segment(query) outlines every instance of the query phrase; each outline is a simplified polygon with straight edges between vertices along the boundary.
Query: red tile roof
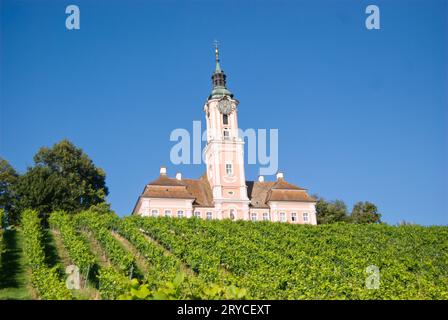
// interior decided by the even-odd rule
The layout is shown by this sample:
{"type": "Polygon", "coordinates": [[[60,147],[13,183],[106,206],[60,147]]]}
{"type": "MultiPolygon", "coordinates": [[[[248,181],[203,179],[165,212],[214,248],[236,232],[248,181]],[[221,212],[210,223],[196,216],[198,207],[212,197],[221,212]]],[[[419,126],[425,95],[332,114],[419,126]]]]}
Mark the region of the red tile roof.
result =
{"type": "MultiPolygon", "coordinates": [[[[178,180],[174,178],[170,178],[166,175],[161,175],[155,180],[148,184],[143,192],[142,197],[159,198],[167,198],[194,199],[193,205],[200,207],[213,207],[213,197],[211,188],[207,179],[206,173],[198,179],[186,179],[178,180]]],[[[271,201],[315,202],[317,200],[307,194],[307,190],[287,182],[281,178],[273,182],[262,182],[246,181],[248,196],[250,200],[250,206],[254,208],[268,208],[268,202],[271,201]]]]}

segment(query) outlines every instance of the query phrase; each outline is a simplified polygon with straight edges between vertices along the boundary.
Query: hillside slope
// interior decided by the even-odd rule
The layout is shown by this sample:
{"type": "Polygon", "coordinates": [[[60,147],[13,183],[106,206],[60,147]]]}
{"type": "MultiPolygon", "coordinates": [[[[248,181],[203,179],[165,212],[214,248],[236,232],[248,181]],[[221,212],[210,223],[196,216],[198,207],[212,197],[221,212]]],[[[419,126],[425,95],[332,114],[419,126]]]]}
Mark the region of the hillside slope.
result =
{"type": "Polygon", "coordinates": [[[341,224],[314,226],[264,222],[232,221],[208,221],[193,219],[136,218],[135,222],[151,236],[205,277],[215,281],[218,276],[217,269],[225,269],[230,275],[227,280],[238,286],[247,288],[251,297],[255,298],[282,299],[448,299],[448,227],[433,227],[341,224]],[[378,288],[375,290],[375,270],[378,270],[378,288]],[[366,289],[366,281],[374,288],[366,289]]]}
{"type": "MultiPolygon", "coordinates": [[[[282,299],[448,299],[448,227],[438,227],[339,224],[314,226],[264,222],[162,218],[129,217],[122,219],[112,214],[100,215],[86,212],[73,216],[58,212],[49,220],[54,234],[58,235],[59,253],[64,251],[64,268],[72,263],[79,264],[84,291],[88,288],[89,295],[96,298],[117,299],[132,291],[129,276],[136,278],[140,284],[145,284],[153,299],[167,297],[189,299],[227,298],[282,299]]],[[[35,297],[35,293],[56,283],[64,283],[67,277],[59,271],[59,282],[55,279],[40,279],[34,292],[24,293],[21,298],[35,297]]],[[[9,296],[8,282],[0,277],[1,299],[18,298],[13,295],[9,296]]],[[[10,270],[8,255],[3,253],[0,270],[10,270]]],[[[17,242],[8,252],[15,250],[26,257],[22,242],[17,242]]],[[[73,299],[85,298],[89,296],[72,290],[71,295],[73,299]]],[[[37,238],[45,234],[45,230],[34,229],[37,238]]],[[[30,270],[28,265],[17,265],[16,270],[30,270]]],[[[37,250],[33,253],[46,255],[45,250],[37,250]]],[[[25,264],[28,258],[15,261],[25,264]]],[[[47,261],[48,257],[31,257],[47,261]]],[[[53,297],[66,299],[66,294],[53,297]]]]}

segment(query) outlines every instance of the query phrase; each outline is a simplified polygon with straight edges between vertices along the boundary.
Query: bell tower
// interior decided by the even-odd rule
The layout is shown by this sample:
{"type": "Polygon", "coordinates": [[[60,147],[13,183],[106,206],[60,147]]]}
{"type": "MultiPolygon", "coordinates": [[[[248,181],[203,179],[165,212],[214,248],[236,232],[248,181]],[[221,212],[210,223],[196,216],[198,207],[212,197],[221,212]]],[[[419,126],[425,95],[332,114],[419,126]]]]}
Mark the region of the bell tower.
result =
{"type": "Polygon", "coordinates": [[[207,168],[207,177],[213,193],[213,199],[218,218],[243,219],[249,219],[249,200],[247,194],[247,190],[244,167],[244,141],[239,137],[238,128],[237,109],[239,102],[226,87],[226,76],[220,65],[218,42],[215,42],[215,70],[212,76],[212,81],[213,89],[204,106],[204,110],[206,115],[207,135],[207,144],[204,151],[207,168]]]}

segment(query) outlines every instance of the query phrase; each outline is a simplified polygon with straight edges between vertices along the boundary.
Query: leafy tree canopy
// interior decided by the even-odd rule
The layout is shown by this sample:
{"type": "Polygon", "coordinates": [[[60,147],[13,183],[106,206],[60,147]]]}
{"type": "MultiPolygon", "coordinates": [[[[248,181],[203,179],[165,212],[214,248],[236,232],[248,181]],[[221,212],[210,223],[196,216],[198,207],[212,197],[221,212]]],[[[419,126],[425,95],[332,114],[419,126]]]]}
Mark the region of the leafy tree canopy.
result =
{"type": "Polygon", "coordinates": [[[367,201],[365,202],[357,202],[354,206],[352,210],[351,217],[354,223],[364,224],[369,223],[377,223],[381,222],[381,214],[379,213],[377,208],[375,204],[374,204],[367,201]]]}
{"type": "Polygon", "coordinates": [[[53,211],[62,210],[69,212],[76,212],[87,209],[91,206],[104,202],[108,192],[105,182],[105,174],[103,170],[95,166],[92,161],[83,151],[67,140],[63,140],[50,148],[41,147],[34,157],[35,166],[29,168],[25,174],[19,177],[15,186],[15,190],[20,199],[19,206],[20,211],[26,208],[34,209],[41,213],[48,213],[53,211]]]}
{"type": "Polygon", "coordinates": [[[0,157],[0,208],[4,209],[9,217],[11,213],[15,199],[13,188],[14,184],[16,183],[19,176],[15,170],[9,163],[6,159],[0,157]]]}
{"type": "Polygon", "coordinates": [[[349,219],[347,207],[342,200],[327,201],[323,198],[319,198],[316,204],[316,212],[318,224],[325,224],[345,221],[346,223],[349,219]]]}

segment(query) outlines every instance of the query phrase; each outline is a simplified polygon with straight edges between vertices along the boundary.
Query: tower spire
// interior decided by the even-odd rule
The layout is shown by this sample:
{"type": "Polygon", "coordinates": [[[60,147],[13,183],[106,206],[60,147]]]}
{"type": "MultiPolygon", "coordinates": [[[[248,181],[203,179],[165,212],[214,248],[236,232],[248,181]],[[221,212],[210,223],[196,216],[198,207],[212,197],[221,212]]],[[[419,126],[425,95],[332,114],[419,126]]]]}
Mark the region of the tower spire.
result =
{"type": "Polygon", "coordinates": [[[215,73],[218,73],[222,72],[220,65],[219,52],[219,42],[216,40],[214,40],[215,50],[215,60],[216,62],[215,73]]]}
{"type": "Polygon", "coordinates": [[[219,43],[216,39],[214,42],[215,54],[215,60],[216,64],[214,74],[213,72],[212,79],[213,89],[211,94],[209,97],[209,99],[222,97],[225,96],[233,97],[233,95],[226,87],[226,76],[220,65],[219,48],[219,43]]]}

